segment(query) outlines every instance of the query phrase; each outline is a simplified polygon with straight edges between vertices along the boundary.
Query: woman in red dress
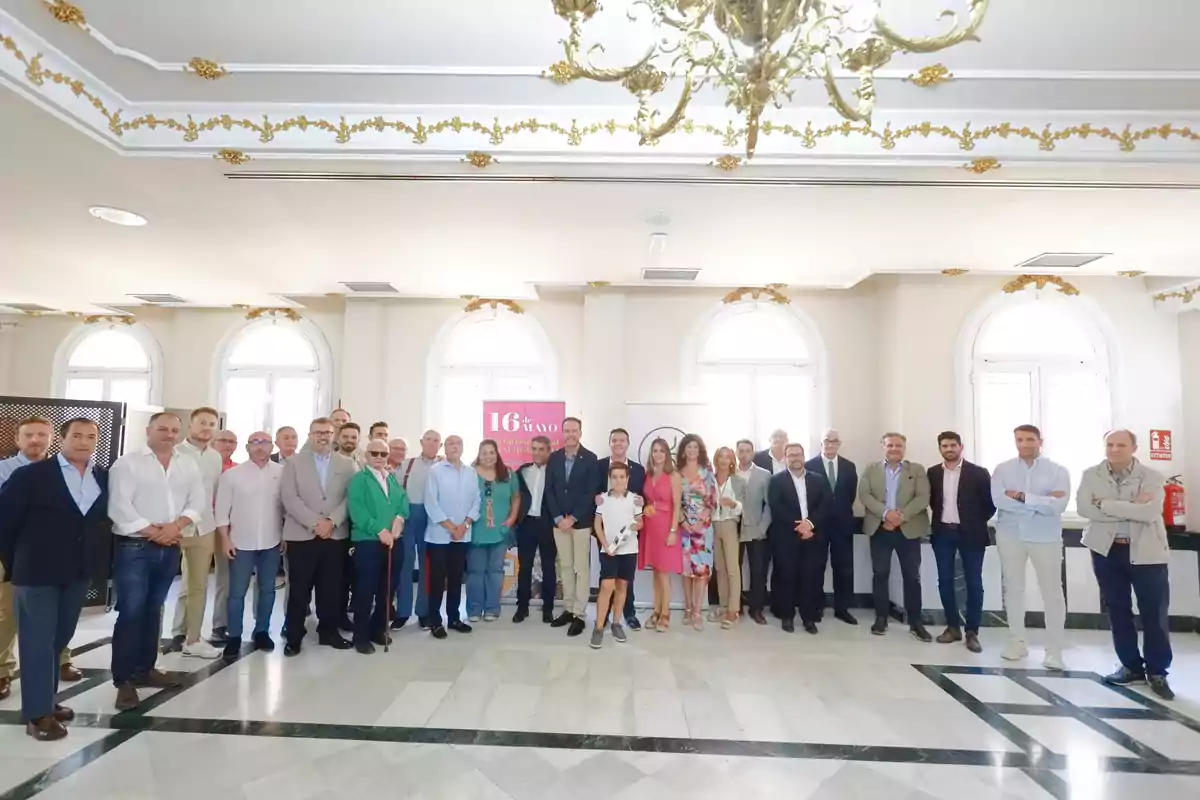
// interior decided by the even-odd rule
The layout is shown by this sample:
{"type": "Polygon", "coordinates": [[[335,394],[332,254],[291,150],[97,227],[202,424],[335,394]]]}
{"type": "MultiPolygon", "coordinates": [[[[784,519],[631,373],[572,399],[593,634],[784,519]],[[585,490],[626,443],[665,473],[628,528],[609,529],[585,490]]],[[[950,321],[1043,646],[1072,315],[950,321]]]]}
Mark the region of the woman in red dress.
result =
{"type": "Polygon", "coordinates": [[[671,575],[678,575],[682,573],[683,552],[677,533],[679,519],[682,484],[671,455],[669,446],[663,438],[656,438],[651,445],[644,490],[645,504],[643,514],[643,528],[640,535],[638,559],[639,569],[651,568],[654,572],[654,610],[645,625],[660,632],[667,632],[670,622],[671,575]]]}

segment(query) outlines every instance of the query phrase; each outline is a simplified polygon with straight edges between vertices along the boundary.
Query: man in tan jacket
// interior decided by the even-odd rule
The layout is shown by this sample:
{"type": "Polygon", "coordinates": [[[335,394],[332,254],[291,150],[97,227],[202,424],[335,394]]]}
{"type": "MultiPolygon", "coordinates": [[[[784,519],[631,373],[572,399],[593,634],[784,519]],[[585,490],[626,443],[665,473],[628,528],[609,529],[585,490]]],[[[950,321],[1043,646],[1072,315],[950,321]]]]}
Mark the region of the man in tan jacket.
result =
{"type": "Polygon", "coordinates": [[[1082,543],[1092,551],[1093,568],[1109,616],[1114,646],[1122,666],[1104,679],[1106,683],[1121,686],[1148,682],[1151,690],[1167,701],[1175,697],[1165,677],[1172,659],[1168,628],[1168,541],[1162,514],[1165,481],[1162,475],[1134,458],[1137,448],[1136,436],[1128,430],[1114,430],[1105,437],[1106,460],[1084,472],[1077,495],[1077,512],[1090,521],[1082,543]],[[1136,595],[1143,628],[1144,648],[1139,650],[1137,629],[1134,624],[1131,591],[1136,595]]]}
{"type": "Polygon", "coordinates": [[[932,637],[921,623],[922,609],[920,578],[920,539],[927,534],[929,527],[928,507],[930,499],[930,486],[926,470],[922,465],[905,460],[906,438],[902,433],[888,432],[881,439],[885,460],[868,465],[859,480],[858,497],[865,509],[864,532],[869,538],[873,572],[873,591],[876,619],[871,631],[876,635],[885,635],[890,607],[889,580],[893,552],[898,556],[902,573],[905,610],[911,633],[921,642],[932,642],[932,637]]]}

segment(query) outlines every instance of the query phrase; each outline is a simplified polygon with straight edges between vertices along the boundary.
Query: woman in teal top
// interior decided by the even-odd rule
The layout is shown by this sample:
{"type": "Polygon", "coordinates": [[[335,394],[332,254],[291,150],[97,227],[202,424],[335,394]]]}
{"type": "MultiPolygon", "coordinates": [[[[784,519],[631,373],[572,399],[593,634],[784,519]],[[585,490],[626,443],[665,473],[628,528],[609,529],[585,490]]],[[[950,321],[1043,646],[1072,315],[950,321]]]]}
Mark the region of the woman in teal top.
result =
{"type": "Polygon", "coordinates": [[[392,587],[387,584],[387,565],[390,558],[393,581],[398,577],[402,558],[402,549],[394,546],[396,536],[408,535],[402,527],[410,512],[407,495],[393,474],[386,470],[389,449],[386,442],[377,439],[368,442],[366,467],[355,475],[348,484],[347,497],[353,547],[353,561],[356,578],[353,596],[354,626],[353,638],[355,647],[362,654],[374,653],[374,644],[383,645],[388,642],[387,618],[392,587]]]}
{"type": "Polygon", "coordinates": [[[495,441],[489,439],[482,442],[474,466],[477,472],[480,495],[480,517],[473,523],[467,562],[466,601],[469,621],[495,621],[500,616],[500,596],[503,585],[505,557],[511,545],[511,535],[520,511],[521,497],[516,474],[504,464],[495,441]]]}

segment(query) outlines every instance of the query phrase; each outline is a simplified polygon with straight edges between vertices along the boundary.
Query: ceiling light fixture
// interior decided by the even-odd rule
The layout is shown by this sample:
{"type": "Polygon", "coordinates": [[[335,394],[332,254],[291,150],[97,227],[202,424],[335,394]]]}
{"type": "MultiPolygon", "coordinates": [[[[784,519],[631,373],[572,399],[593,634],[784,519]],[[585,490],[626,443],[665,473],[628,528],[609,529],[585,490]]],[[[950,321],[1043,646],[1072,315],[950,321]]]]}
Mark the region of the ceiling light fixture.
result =
{"type": "Polygon", "coordinates": [[[135,213],[112,207],[102,206],[94,206],[89,208],[89,212],[92,216],[104,221],[122,226],[139,227],[147,224],[147,219],[135,213]]]}
{"type": "Polygon", "coordinates": [[[955,12],[943,12],[953,23],[950,31],[939,36],[908,38],[899,34],[881,17],[880,0],[634,0],[628,15],[636,23],[639,13],[648,16],[655,33],[655,43],[632,65],[617,69],[599,69],[590,58],[605,49],[600,43],[583,51],[582,25],[600,10],[599,0],[552,0],[555,13],[569,23],[569,35],[562,40],[566,58],[549,70],[555,81],[563,84],[579,78],[603,82],[619,82],[637,98],[636,128],[643,144],[654,142],[681,123],[692,96],[710,84],[727,90],[726,104],[746,117],[746,156],[752,157],[756,148],[761,116],[769,104],[778,108],[792,99],[792,82],[813,77],[823,81],[832,107],[846,120],[869,123],[875,103],[875,70],[887,64],[896,52],[933,53],[978,38],[976,33],[984,19],[990,0],[965,0],[970,15],[961,26],[955,12]],[[668,79],[681,79],[682,91],[670,114],[663,119],[650,105],[650,97],[664,90],[668,79]],[[859,81],[852,106],[835,82],[835,65],[858,75],[859,81]]]}

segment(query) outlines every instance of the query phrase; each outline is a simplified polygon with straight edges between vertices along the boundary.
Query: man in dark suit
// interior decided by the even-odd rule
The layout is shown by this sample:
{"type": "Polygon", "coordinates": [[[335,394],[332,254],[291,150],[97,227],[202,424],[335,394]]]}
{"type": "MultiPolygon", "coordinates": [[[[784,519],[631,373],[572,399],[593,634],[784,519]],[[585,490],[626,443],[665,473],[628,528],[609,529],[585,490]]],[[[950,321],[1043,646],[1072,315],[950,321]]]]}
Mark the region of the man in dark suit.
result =
{"type": "Polygon", "coordinates": [[[579,636],[586,628],[585,616],[590,592],[590,558],[592,529],[595,513],[595,491],[600,482],[597,456],[581,445],[581,423],[578,418],[567,417],[562,424],[564,447],[552,454],[548,462],[546,480],[546,502],[554,524],[554,538],[559,560],[558,569],[564,588],[564,612],[552,622],[552,627],[568,626],[568,636],[579,636]]]}
{"type": "Polygon", "coordinates": [[[111,558],[111,522],[108,517],[107,472],[90,464],[100,435],[95,421],[77,417],[65,423],[59,433],[61,442],[59,455],[19,468],[0,490],[0,561],[12,583],[18,623],[18,644],[21,669],[21,715],[27,734],[39,741],[55,741],[68,735],[64,724],[74,719],[74,711],[55,702],[60,675],[59,655],[74,635],[89,584],[94,572],[101,569],[104,578],[111,558]]]}
{"type": "Polygon", "coordinates": [[[532,462],[525,464],[517,470],[521,499],[521,518],[517,526],[518,568],[517,610],[513,618],[513,623],[519,623],[528,617],[532,591],[532,572],[535,553],[539,554],[542,568],[541,591],[544,624],[553,622],[553,609],[556,591],[556,562],[557,555],[554,538],[554,525],[547,503],[546,482],[551,443],[547,436],[535,436],[531,442],[532,462]]]}
{"type": "Polygon", "coordinates": [[[814,583],[823,584],[824,550],[827,546],[827,530],[831,514],[832,494],[824,477],[806,470],[804,448],[798,443],[788,443],[785,450],[788,469],[773,476],[768,487],[768,503],[771,515],[771,523],[768,532],[774,566],[773,590],[776,594],[784,631],[794,632],[795,608],[799,605],[803,627],[809,634],[816,634],[818,619],[814,583]]]}
{"type": "MultiPolygon", "coordinates": [[[[857,492],[858,478],[855,464],[838,454],[841,444],[839,433],[832,429],[825,432],[822,443],[822,454],[809,460],[805,466],[808,471],[824,477],[832,492],[831,515],[826,527],[828,550],[822,553],[821,575],[824,576],[826,555],[832,564],[835,617],[848,624],[857,625],[858,621],[849,611],[854,595],[854,556],[853,539],[855,524],[853,505],[857,492]]],[[[820,617],[825,605],[824,580],[816,587],[820,617]]]]}
{"type": "Polygon", "coordinates": [[[770,447],[755,453],[753,463],[772,474],[777,474],[787,469],[786,462],[785,449],[788,443],[788,434],[781,429],[777,429],[771,433],[769,440],[770,447]]]}
{"type": "Polygon", "coordinates": [[[275,440],[276,452],[270,456],[270,460],[277,463],[283,463],[289,458],[297,452],[298,442],[298,434],[294,427],[288,426],[284,426],[277,429],[275,440]]]}
{"type": "Polygon", "coordinates": [[[988,522],[996,511],[991,492],[991,479],[988,469],[963,460],[961,436],[953,431],[946,431],[938,435],[938,444],[943,463],[929,468],[932,545],[938,570],[939,590],[947,621],[947,629],[936,638],[939,643],[963,641],[964,620],[959,613],[955,587],[955,554],[962,562],[967,594],[965,629],[966,648],[972,652],[981,652],[978,634],[982,614],[983,590],[982,570],[986,549],[990,541],[988,522]]]}
{"type": "MultiPolygon", "coordinates": [[[[609,489],[609,469],[612,463],[624,463],[628,468],[628,493],[635,495],[643,495],[646,475],[644,467],[639,463],[628,458],[629,433],[624,428],[615,428],[610,433],[609,439],[611,456],[600,459],[598,463],[598,482],[596,492],[596,502],[598,506],[609,489]]],[[[626,599],[623,612],[627,629],[637,631],[642,628],[636,616],[634,602],[634,585],[631,581],[626,588],[626,599]]]]}

